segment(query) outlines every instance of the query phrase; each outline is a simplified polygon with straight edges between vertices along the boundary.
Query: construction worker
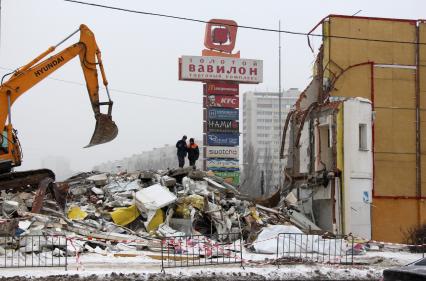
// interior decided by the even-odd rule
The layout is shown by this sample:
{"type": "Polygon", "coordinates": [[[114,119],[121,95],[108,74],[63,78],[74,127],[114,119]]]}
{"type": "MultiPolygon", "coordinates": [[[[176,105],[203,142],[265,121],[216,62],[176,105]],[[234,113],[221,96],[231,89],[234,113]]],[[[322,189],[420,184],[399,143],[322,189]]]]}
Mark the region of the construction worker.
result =
{"type": "Polygon", "coordinates": [[[184,135],[181,140],[180,140],[176,143],[178,162],[179,162],[179,166],[180,168],[184,167],[185,159],[185,158],[187,154],[187,145],[186,141],[187,137],[188,136],[184,135]]]}
{"type": "Polygon", "coordinates": [[[194,138],[191,138],[190,137],[188,149],[187,147],[188,155],[189,165],[193,167],[195,170],[195,163],[197,159],[198,161],[199,155],[199,150],[198,145],[194,142],[194,138]]]}

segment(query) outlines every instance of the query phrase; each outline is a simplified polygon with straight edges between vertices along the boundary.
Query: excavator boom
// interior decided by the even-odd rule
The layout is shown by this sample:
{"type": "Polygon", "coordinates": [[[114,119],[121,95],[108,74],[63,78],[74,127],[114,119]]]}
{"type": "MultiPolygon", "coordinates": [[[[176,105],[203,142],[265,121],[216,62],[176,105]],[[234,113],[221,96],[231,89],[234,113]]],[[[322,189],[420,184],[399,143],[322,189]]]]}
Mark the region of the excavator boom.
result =
{"type": "Polygon", "coordinates": [[[80,41],[52,56],[42,61],[44,57],[55,50],[56,46],[50,48],[32,61],[26,65],[18,69],[9,80],[0,86],[0,123],[5,124],[7,116],[14,101],[31,88],[64,65],[79,54],[81,65],[85,79],[90,100],[96,121],[95,130],[88,147],[108,142],[114,139],[118,133],[118,129],[116,125],[112,120],[111,114],[113,102],[111,100],[108,91],[108,101],[100,103],[99,96],[98,67],[101,73],[104,85],[107,89],[108,84],[103,67],[100,51],[96,43],[94,35],[87,26],[81,25],[79,29],[80,33],[80,41]],[[101,113],[101,106],[108,106],[107,113],[101,113]]]}
{"type": "Polygon", "coordinates": [[[12,125],[12,106],[17,99],[31,88],[67,63],[78,55],[83,72],[91,105],[96,122],[95,130],[89,143],[86,147],[92,146],[108,142],[114,139],[118,133],[118,129],[111,116],[113,103],[109,94],[107,81],[101,57],[101,53],[97,45],[94,35],[87,26],[81,25],[78,30],[56,45],[51,47],[27,64],[14,71],[10,79],[3,83],[4,75],[0,88],[0,124],[4,124],[4,129],[0,134],[0,191],[18,191],[22,190],[29,191],[37,190],[32,208],[32,212],[39,212],[42,207],[42,201],[46,191],[51,191],[59,206],[64,207],[67,187],[65,185],[54,183],[55,177],[53,172],[47,169],[42,169],[29,171],[11,172],[12,168],[22,165],[22,152],[16,132],[12,125]],[[80,41],[47,58],[45,57],[53,52],[57,47],[77,32],[80,32],[80,41]],[[106,89],[107,101],[100,102],[99,95],[98,70],[101,74],[103,83],[106,89]],[[101,112],[101,106],[107,106],[106,114],[101,112]]]}

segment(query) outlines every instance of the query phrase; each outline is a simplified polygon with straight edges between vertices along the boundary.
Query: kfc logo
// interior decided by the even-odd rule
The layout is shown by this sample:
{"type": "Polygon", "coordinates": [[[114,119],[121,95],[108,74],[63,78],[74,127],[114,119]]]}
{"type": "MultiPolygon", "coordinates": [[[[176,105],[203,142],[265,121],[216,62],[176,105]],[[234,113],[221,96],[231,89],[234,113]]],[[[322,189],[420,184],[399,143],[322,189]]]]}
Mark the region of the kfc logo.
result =
{"type": "Polygon", "coordinates": [[[239,106],[239,100],[238,96],[234,96],[216,95],[207,95],[206,105],[204,106],[209,107],[219,107],[234,108],[238,108],[239,106]]]}

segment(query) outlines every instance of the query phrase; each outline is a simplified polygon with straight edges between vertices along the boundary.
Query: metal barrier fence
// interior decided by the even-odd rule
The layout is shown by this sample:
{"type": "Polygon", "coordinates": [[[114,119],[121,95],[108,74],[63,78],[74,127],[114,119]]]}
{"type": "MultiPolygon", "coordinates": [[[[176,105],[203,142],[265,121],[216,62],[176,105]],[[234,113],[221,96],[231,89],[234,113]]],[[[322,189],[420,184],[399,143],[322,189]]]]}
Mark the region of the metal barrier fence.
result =
{"type": "Polygon", "coordinates": [[[331,238],[318,235],[309,235],[301,233],[280,233],[277,237],[277,264],[284,263],[309,262],[336,264],[353,264],[354,260],[354,238],[350,236],[344,236],[342,235],[331,238]]]}
{"type": "Polygon", "coordinates": [[[240,264],[243,268],[243,262],[241,237],[241,233],[228,233],[226,234],[217,234],[210,238],[202,235],[194,235],[167,237],[162,239],[161,244],[161,258],[162,260],[161,267],[162,272],[166,268],[168,268],[202,266],[209,266],[229,264],[240,264]]]}
{"type": "Polygon", "coordinates": [[[0,236],[0,268],[12,268],[35,267],[63,267],[67,270],[68,261],[67,258],[67,248],[68,244],[65,236],[59,235],[52,236],[48,235],[30,235],[28,236],[0,236]]]}

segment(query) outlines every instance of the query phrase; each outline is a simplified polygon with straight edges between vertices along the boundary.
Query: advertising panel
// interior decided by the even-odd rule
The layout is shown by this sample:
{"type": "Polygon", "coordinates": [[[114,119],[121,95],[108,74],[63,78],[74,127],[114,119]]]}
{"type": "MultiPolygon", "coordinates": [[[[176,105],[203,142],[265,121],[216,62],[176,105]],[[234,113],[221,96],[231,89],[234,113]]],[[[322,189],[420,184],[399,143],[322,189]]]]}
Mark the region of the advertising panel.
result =
{"type": "Polygon", "coordinates": [[[210,119],[221,120],[238,120],[239,118],[239,113],[237,109],[225,108],[209,108],[207,111],[207,116],[210,121],[210,119]]]}
{"type": "Polygon", "coordinates": [[[239,134],[235,133],[207,133],[206,135],[207,141],[207,145],[212,146],[238,146],[239,144],[239,134]]]}
{"type": "Polygon", "coordinates": [[[239,84],[228,84],[217,82],[213,83],[213,82],[209,83],[206,83],[204,92],[208,95],[238,95],[239,93],[239,84]]]}
{"type": "Polygon", "coordinates": [[[206,157],[209,158],[229,158],[238,159],[239,157],[239,148],[237,147],[216,146],[208,146],[206,149],[206,157]]]}
{"type": "Polygon", "coordinates": [[[238,159],[214,159],[210,158],[212,159],[207,159],[207,170],[218,171],[238,171],[239,169],[239,163],[238,159]]]}
{"type": "Polygon", "coordinates": [[[216,95],[214,95],[210,94],[212,95],[207,95],[206,99],[205,100],[205,106],[208,107],[215,107],[234,108],[238,108],[239,106],[239,97],[237,96],[216,95]]]}
{"type": "Polygon", "coordinates": [[[179,80],[201,81],[212,80],[233,81],[243,83],[261,83],[263,79],[263,60],[243,59],[228,57],[196,56],[183,56],[179,61],[179,80]]]}
{"type": "Polygon", "coordinates": [[[240,172],[238,171],[214,171],[214,174],[219,177],[223,178],[225,181],[226,182],[236,185],[238,185],[240,181],[240,172]]]}
{"type": "Polygon", "coordinates": [[[205,124],[207,128],[206,128],[208,132],[229,132],[238,133],[239,131],[239,124],[237,121],[221,120],[207,120],[205,124]]]}

